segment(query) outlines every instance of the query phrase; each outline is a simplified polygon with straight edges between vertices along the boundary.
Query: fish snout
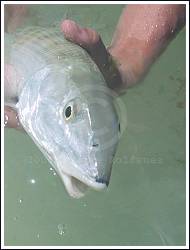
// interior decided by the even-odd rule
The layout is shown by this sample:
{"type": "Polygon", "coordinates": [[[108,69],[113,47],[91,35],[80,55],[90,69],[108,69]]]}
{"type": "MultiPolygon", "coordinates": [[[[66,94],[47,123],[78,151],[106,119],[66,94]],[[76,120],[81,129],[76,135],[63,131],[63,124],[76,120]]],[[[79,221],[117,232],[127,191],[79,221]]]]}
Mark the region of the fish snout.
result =
{"type": "Polygon", "coordinates": [[[105,184],[108,188],[110,177],[109,178],[107,177],[98,177],[98,175],[95,179],[97,183],[105,184]]]}
{"type": "MultiPolygon", "coordinates": [[[[109,154],[105,151],[99,151],[97,150],[95,154],[95,163],[94,163],[96,175],[95,174],[94,180],[97,184],[101,184],[105,186],[106,187],[108,187],[110,179],[112,167],[113,161],[113,156],[107,155],[109,154]]],[[[96,149],[101,146],[95,146],[96,149]]]]}
{"type": "Polygon", "coordinates": [[[100,135],[97,130],[94,130],[93,136],[92,136],[90,141],[89,142],[90,146],[89,163],[89,175],[92,178],[95,185],[104,187],[104,188],[108,187],[111,175],[113,160],[116,150],[115,144],[106,144],[106,139],[108,142],[108,140],[104,135],[100,135]]]}

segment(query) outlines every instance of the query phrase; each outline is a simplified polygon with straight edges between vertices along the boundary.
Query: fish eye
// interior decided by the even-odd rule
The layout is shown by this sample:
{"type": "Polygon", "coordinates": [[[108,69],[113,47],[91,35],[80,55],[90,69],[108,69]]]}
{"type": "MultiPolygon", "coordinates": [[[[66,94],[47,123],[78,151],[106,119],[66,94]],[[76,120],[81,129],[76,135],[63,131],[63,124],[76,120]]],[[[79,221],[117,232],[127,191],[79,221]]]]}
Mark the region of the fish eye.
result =
{"type": "Polygon", "coordinates": [[[72,111],[73,113],[72,106],[70,105],[68,106],[67,106],[64,112],[65,119],[68,120],[72,117],[72,111]]]}

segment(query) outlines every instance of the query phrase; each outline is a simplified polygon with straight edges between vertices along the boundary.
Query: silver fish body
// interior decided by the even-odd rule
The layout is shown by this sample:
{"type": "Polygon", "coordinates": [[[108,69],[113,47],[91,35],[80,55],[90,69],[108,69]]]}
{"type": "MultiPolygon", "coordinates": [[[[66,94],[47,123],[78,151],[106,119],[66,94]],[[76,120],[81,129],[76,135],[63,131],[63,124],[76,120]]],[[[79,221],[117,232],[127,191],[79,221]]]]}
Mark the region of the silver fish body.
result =
{"type": "Polygon", "coordinates": [[[18,76],[15,96],[11,96],[12,100],[17,99],[16,106],[21,124],[33,140],[61,177],[69,194],[73,197],[78,198],[84,195],[86,189],[89,187],[96,190],[101,190],[108,186],[111,173],[113,158],[115,154],[117,146],[119,133],[119,123],[117,113],[113,103],[113,99],[102,75],[96,65],[85,51],[81,47],[71,43],[65,39],[59,30],[36,27],[29,27],[15,34],[15,36],[10,51],[9,60],[16,70],[18,76]]]}

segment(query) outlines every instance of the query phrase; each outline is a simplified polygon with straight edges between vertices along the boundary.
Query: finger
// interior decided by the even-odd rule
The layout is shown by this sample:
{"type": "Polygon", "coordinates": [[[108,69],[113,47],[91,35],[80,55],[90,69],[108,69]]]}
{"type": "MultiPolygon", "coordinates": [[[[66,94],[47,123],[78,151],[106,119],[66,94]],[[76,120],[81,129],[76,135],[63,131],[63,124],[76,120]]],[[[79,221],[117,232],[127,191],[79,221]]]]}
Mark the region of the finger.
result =
{"type": "Polygon", "coordinates": [[[104,66],[107,61],[108,53],[100,37],[97,32],[91,29],[87,28],[82,28],[72,20],[64,20],[61,25],[61,29],[63,32],[66,38],[72,42],[77,44],[84,48],[86,50],[99,66],[104,66]]]}
{"type": "Polygon", "coordinates": [[[82,28],[75,22],[71,20],[64,20],[61,24],[61,29],[64,33],[67,39],[75,43],[79,44],[84,47],[87,48],[91,45],[96,43],[99,39],[99,36],[96,31],[86,28],[82,28]]]}
{"type": "Polygon", "coordinates": [[[97,32],[91,29],[87,28],[83,28],[81,27],[73,21],[71,20],[64,20],[61,25],[61,29],[63,32],[66,38],[72,42],[77,44],[84,48],[95,62],[102,73],[109,87],[115,90],[119,90],[122,86],[121,87],[122,84],[120,74],[111,56],[106,49],[100,37],[97,32]]]}
{"type": "Polygon", "coordinates": [[[23,128],[20,123],[19,120],[17,112],[11,108],[7,106],[5,106],[4,113],[4,124],[5,128],[14,128],[19,130],[23,130],[23,128]]]}

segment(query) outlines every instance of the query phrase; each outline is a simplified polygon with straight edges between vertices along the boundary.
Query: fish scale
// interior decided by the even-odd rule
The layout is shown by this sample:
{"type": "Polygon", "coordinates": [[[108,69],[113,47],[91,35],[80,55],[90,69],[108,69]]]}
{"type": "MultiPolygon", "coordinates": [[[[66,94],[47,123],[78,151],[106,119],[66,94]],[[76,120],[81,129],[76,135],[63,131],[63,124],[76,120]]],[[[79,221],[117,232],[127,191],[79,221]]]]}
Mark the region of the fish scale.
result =
{"type": "Polygon", "coordinates": [[[36,72],[40,69],[45,67],[51,64],[60,65],[64,62],[69,61],[70,59],[87,64],[91,71],[92,70],[99,71],[96,65],[92,60],[86,51],[79,46],[72,43],[66,40],[61,32],[58,28],[47,28],[35,26],[31,26],[21,30],[18,30],[14,35],[14,40],[10,52],[10,64],[14,65],[17,70],[18,74],[23,79],[19,83],[17,97],[21,91],[25,81],[27,79],[36,72]]]}
{"type": "Polygon", "coordinates": [[[66,40],[60,30],[56,28],[46,28],[42,27],[32,26],[33,27],[28,27],[23,30],[18,30],[15,34],[14,40],[10,54],[10,64],[14,65],[22,79],[19,83],[18,92],[16,95],[18,96],[21,91],[25,81],[27,79],[36,72],[40,69],[45,67],[51,64],[60,65],[64,62],[69,61],[70,59],[87,64],[90,70],[99,71],[96,65],[92,60],[86,51],[82,49],[77,45],[73,44],[66,40]]]}
{"type": "Polygon", "coordinates": [[[8,48],[9,56],[9,62],[17,73],[12,74],[18,79],[14,79],[10,87],[14,86],[7,96],[8,102],[14,104],[19,116],[19,120],[25,130],[60,176],[70,196],[77,198],[84,196],[85,192],[89,187],[96,190],[102,190],[108,185],[112,166],[112,160],[116,151],[119,133],[118,118],[117,114],[113,101],[113,97],[108,89],[103,76],[98,68],[86,51],[79,46],[66,40],[59,29],[53,28],[36,27],[32,26],[19,31],[14,34],[13,41],[8,48]],[[67,107],[70,111],[69,117],[67,117],[67,107]]]}
{"type": "Polygon", "coordinates": [[[76,60],[82,60],[92,65],[92,61],[87,55],[79,46],[72,44],[65,39],[64,38],[63,34],[58,30],[51,28],[48,29],[46,28],[30,27],[28,28],[27,28],[23,31],[17,32],[15,36],[15,41],[13,45],[13,51],[18,51],[19,49],[19,53],[26,53],[27,50],[28,54],[32,53],[31,52],[35,54],[35,53],[43,57],[47,60],[49,59],[50,61],[56,59],[60,60],[61,56],[76,58],[78,59],[76,60]]]}

